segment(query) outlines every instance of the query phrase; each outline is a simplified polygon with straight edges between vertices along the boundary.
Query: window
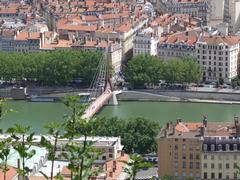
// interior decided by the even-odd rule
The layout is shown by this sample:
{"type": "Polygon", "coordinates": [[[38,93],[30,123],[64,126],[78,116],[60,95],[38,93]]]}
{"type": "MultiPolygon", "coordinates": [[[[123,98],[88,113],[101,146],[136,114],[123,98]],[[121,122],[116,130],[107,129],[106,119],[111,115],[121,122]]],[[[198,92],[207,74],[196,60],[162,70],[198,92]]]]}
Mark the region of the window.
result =
{"type": "Polygon", "coordinates": [[[182,159],[186,159],[186,154],[182,154],[182,159]]]}
{"type": "Polygon", "coordinates": [[[237,163],[234,163],[233,167],[234,165],[234,169],[235,168],[239,167],[237,165],[237,163]]]}
{"type": "Polygon", "coordinates": [[[190,162],[190,165],[189,163],[190,167],[189,165],[190,169],[193,169],[193,162],[190,162]]]}
{"type": "Polygon", "coordinates": [[[229,163],[226,163],[226,169],[229,169],[229,163]]]}
{"type": "Polygon", "coordinates": [[[214,179],[215,179],[215,173],[211,173],[211,178],[214,179]]]}
{"type": "Polygon", "coordinates": [[[218,179],[222,179],[222,174],[221,171],[218,175],[218,179]]]}
{"type": "Polygon", "coordinates": [[[203,167],[206,169],[207,169],[207,163],[204,163],[203,167]]]}
{"type": "Polygon", "coordinates": [[[112,158],[114,156],[111,154],[109,154],[109,158],[112,158]]]}
{"type": "Polygon", "coordinates": [[[234,173],[234,179],[237,179],[237,173],[234,173]]]}
{"type": "Polygon", "coordinates": [[[204,158],[205,159],[207,159],[207,155],[205,153],[204,158]]]}
{"type": "Polygon", "coordinates": [[[222,169],[222,164],[220,162],[218,165],[218,169],[222,169]]]}
{"type": "Polygon", "coordinates": [[[196,168],[199,169],[200,167],[200,163],[198,162],[196,162],[196,168]]]}
{"type": "Polygon", "coordinates": [[[196,154],[196,159],[200,159],[200,158],[199,154],[196,154]]]}
{"type": "Polygon", "coordinates": [[[109,153],[112,153],[113,151],[113,149],[109,149],[109,153]]]}
{"type": "Polygon", "coordinates": [[[178,150],[178,146],[176,144],[175,146],[175,150],[178,150]]]}
{"type": "Polygon", "coordinates": [[[215,167],[214,163],[211,164],[211,169],[214,169],[215,167]]]}
{"type": "Polygon", "coordinates": [[[211,155],[211,160],[214,160],[214,155],[211,155]]]}
{"type": "Polygon", "coordinates": [[[208,179],[207,172],[204,172],[204,179],[208,179]]]}
{"type": "Polygon", "coordinates": [[[193,159],[193,154],[190,153],[190,154],[189,158],[192,159],[193,159]]]}
{"type": "Polygon", "coordinates": [[[186,168],[186,162],[182,162],[182,168],[186,168]]]}

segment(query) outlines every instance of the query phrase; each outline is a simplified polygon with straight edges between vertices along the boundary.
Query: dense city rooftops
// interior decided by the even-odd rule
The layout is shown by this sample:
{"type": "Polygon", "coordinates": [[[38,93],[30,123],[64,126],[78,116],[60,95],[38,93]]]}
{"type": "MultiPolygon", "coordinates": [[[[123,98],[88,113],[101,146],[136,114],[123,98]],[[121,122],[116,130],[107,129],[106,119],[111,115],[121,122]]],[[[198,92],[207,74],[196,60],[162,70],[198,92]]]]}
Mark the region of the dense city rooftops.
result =
{"type": "Polygon", "coordinates": [[[240,137],[240,125],[237,117],[235,117],[233,122],[208,122],[206,118],[204,118],[203,122],[184,122],[180,119],[179,119],[175,122],[173,122],[167,123],[165,128],[163,128],[160,134],[160,137],[175,138],[195,138],[204,139],[207,137],[240,137]]]}
{"type": "Polygon", "coordinates": [[[205,43],[209,45],[217,45],[221,44],[226,45],[234,45],[239,44],[240,38],[239,36],[204,36],[198,41],[205,43]]]}

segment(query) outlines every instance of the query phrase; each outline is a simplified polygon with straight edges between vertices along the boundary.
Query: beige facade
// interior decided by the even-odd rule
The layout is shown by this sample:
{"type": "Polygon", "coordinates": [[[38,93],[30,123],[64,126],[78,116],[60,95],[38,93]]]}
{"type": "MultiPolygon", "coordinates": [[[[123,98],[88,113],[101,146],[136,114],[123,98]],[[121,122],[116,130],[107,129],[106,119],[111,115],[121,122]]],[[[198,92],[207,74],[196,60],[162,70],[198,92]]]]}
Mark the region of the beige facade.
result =
{"type": "Polygon", "coordinates": [[[240,157],[240,153],[238,152],[213,152],[215,153],[209,152],[210,153],[207,152],[202,154],[202,178],[205,179],[238,179],[240,178],[238,174],[237,176],[236,169],[237,163],[239,166],[240,157]]]}
{"type": "Polygon", "coordinates": [[[183,179],[190,177],[197,179],[201,179],[201,149],[202,143],[200,140],[192,138],[183,138],[179,137],[181,138],[160,138],[158,142],[158,146],[159,152],[158,150],[159,168],[159,172],[158,172],[161,177],[166,176],[174,176],[183,179]]]}
{"type": "Polygon", "coordinates": [[[171,122],[166,124],[166,125],[162,130],[157,140],[158,142],[158,157],[159,161],[158,163],[159,167],[158,172],[159,177],[170,176],[185,180],[186,178],[203,179],[223,179],[221,180],[230,179],[234,180],[240,179],[236,168],[239,164],[240,158],[240,123],[237,116],[234,118],[234,122],[208,122],[205,116],[203,122],[185,123],[179,118],[175,123],[171,122]]]}

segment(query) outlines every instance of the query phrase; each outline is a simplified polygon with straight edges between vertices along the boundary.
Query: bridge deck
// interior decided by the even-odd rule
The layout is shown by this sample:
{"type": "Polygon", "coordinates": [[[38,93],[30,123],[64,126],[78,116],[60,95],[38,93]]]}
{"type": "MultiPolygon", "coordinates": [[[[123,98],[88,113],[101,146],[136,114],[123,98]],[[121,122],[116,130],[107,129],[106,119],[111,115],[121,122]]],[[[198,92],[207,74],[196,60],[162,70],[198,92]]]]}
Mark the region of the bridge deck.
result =
{"type": "Polygon", "coordinates": [[[89,119],[91,118],[106,104],[112,96],[113,92],[109,89],[108,89],[104,91],[104,93],[99,96],[95,101],[91,102],[90,106],[85,110],[85,114],[81,117],[85,119],[89,119]]]}

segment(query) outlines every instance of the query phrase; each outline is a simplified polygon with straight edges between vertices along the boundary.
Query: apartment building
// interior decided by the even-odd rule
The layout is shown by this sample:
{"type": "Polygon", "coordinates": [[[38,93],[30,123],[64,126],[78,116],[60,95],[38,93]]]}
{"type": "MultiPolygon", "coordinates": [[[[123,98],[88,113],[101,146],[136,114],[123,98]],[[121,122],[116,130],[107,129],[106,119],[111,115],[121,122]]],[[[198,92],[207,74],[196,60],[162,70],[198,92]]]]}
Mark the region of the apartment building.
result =
{"type": "Polygon", "coordinates": [[[157,37],[157,32],[154,32],[154,29],[150,27],[147,28],[136,34],[133,41],[134,45],[133,50],[133,56],[135,56],[139,54],[149,54],[154,56],[157,55],[157,46],[159,39],[158,35],[157,37]]]}
{"type": "Polygon", "coordinates": [[[175,122],[167,123],[165,127],[162,130],[157,140],[158,142],[158,149],[159,167],[158,171],[159,177],[168,176],[176,177],[179,179],[185,179],[189,177],[196,179],[239,179],[240,177],[236,172],[236,167],[240,157],[240,124],[237,116],[235,117],[233,122],[209,122],[205,116],[202,122],[183,122],[180,118],[175,122]]]}
{"type": "Polygon", "coordinates": [[[209,12],[210,9],[209,2],[205,0],[164,0],[161,0],[157,1],[157,9],[161,12],[166,12],[176,14],[188,14],[192,16],[192,17],[196,17],[201,18],[202,22],[203,25],[207,25],[207,21],[208,23],[210,13],[209,12]]]}
{"type": "Polygon", "coordinates": [[[231,79],[237,76],[238,72],[239,50],[239,37],[235,36],[206,36],[202,35],[198,40],[196,44],[196,57],[198,61],[198,63],[202,66],[203,76],[203,80],[206,81],[217,81],[220,79],[225,80],[223,81],[227,83],[231,82],[231,79]]]}
{"type": "Polygon", "coordinates": [[[165,60],[169,60],[180,57],[188,56],[195,57],[195,43],[196,43],[201,32],[201,31],[198,27],[198,29],[187,31],[176,33],[173,34],[168,36],[162,36],[160,39],[157,50],[157,53],[160,58],[165,60]]]}

